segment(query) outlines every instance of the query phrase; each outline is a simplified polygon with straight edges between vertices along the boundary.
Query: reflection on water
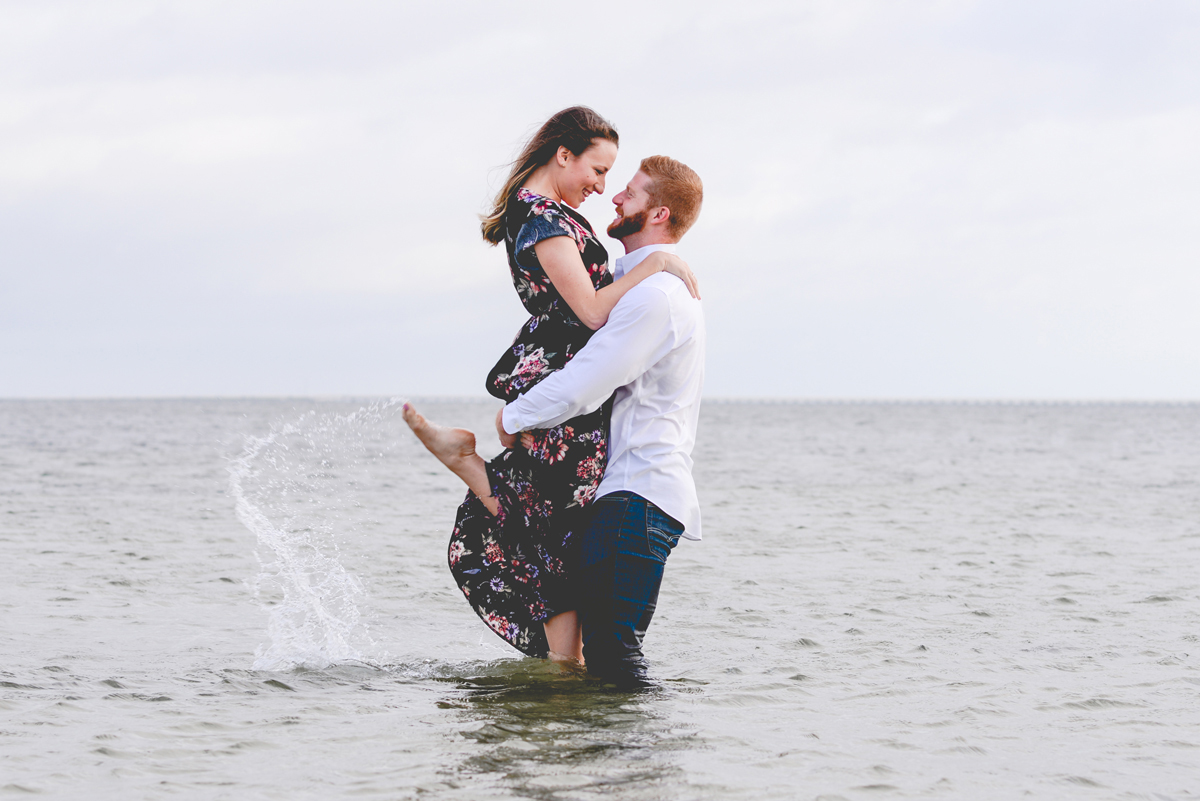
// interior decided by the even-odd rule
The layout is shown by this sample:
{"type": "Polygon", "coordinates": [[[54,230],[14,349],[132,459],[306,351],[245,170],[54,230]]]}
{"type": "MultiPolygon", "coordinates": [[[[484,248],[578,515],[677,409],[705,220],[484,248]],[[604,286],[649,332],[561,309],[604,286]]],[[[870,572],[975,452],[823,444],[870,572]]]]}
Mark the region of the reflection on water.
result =
{"type": "Polygon", "coordinates": [[[438,706],[460,710],[461,735],[478,745],[473,754],[445,771],[455,783],[468,784],[477,791],[488,787],[530,799],[563,799],[594,796],[598,791],[611,798],[674,798],[687,785],[677,758],[680,752],[694,747],[694,731],[669,719],[664,702],[679,690],[658,688],[631,693],[603,689],[595,680],[563,671],[552,665],[509,662],[494,673],[456,681],[456,691],[438,706]]]}

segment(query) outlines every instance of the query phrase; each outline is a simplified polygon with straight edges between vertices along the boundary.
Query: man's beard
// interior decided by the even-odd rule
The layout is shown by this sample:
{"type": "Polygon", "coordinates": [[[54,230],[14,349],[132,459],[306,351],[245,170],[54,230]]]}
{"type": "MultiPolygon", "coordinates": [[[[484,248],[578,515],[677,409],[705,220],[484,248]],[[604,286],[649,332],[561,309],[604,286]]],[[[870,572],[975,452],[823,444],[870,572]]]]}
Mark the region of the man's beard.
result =
{"type": "Polygon", "coordinates": [[[631,216],[622,217],[614,221],[607,229],[607,234],[611,237],[618,240],[623,238],[640,232],[643,230],[648,219],[648,210],[644,210],[631,216]]]}

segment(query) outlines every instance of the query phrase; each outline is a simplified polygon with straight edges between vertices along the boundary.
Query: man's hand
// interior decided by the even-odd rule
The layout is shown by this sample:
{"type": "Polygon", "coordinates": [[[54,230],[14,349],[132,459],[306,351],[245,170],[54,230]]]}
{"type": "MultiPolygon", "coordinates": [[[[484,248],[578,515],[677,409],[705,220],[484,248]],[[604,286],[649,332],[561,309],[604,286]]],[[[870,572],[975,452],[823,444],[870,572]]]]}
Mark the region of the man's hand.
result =
{"type": "Polygon", "coordinates": [[[506,432],[503,426],[503,415],[504,407],[498,410],[496,421],[496,427],[500,442],[504,448],[509,448],[513,447],[517,440],[517,436],[506,432]]]}

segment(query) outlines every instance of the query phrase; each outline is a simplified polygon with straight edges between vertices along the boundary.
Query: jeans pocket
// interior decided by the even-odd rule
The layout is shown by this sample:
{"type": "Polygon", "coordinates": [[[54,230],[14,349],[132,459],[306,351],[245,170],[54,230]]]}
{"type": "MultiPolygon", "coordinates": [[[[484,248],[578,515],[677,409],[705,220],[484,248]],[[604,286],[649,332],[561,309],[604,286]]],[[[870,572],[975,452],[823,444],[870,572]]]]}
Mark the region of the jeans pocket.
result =
{"type": "Polygon", "coordinates": [[[673,519],[651,504],[647,504],[646,517],[646,531],[648,551],[657,561],[664,564],[672,549],[676,546],[683,528],[673,519]]]}

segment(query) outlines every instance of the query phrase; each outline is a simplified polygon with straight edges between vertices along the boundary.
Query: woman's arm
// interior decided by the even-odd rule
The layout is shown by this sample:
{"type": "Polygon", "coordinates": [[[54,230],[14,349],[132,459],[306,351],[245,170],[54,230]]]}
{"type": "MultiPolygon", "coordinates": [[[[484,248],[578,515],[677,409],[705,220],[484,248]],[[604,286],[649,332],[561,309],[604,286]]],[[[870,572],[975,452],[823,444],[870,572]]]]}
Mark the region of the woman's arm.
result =
{"type": "Polygon", "coordinates": [[[660,251],[651,254],[633,269],[608,286],[596,291],[588,274],[574,240],[566,236],[555,236],[538,242],[533,246],[539,262],[557,291],[583,323],[592,330],[598,329],[607,322],[609,314],[626,292],[649,276],[661,271],[667,271],[683,279],[693,297],[699,297],[698,286],[694,275],[683,260],[673,254],[660,251]]]}

